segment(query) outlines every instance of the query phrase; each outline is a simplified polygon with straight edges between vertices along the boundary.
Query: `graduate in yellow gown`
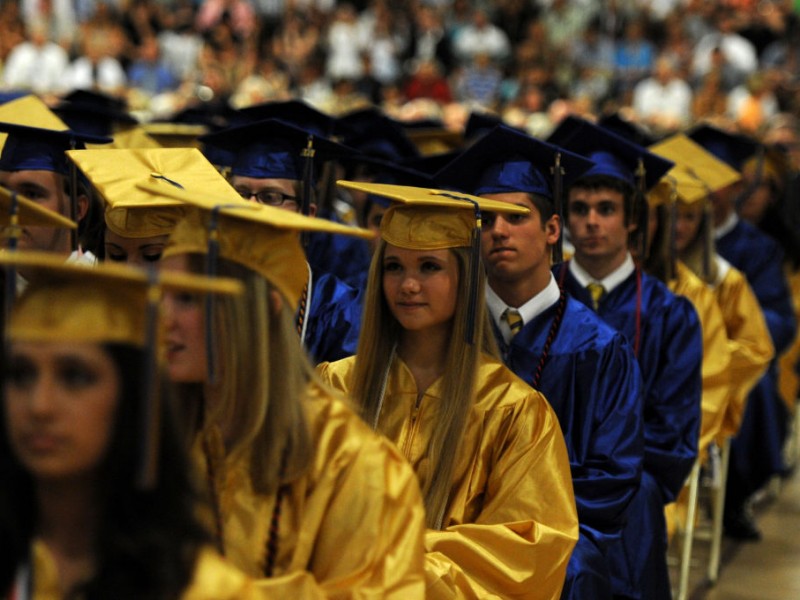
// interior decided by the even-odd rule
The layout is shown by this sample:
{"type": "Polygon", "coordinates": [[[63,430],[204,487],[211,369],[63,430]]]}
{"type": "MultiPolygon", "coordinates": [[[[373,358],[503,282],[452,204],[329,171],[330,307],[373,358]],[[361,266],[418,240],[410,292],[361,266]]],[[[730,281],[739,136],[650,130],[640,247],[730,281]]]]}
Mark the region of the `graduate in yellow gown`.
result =
{"type": "Polygon", "coordinates": [[[688,137],[678,134],[651,147],[652,151],[676,162],[677,166],[671,180],[675,194],[673,244],[679,260],[712,289],[723,318],[730,355],[728,370],[730,382],[730,393],[726,410],[716,437],[719,444],[738,431],[746,405],[747,395],[766,371],[774,351],[764,317],[754,293],[741,272],[734,268],[715,252],[709,195],[739,180],[740,174],[688,137]]]}
{"type": "Polygon", "coordinates": [[[170,295],[165,301],[166,354],[170,377],[177,385],[185,421],[193,433],[194,456],[203,475],[212,508],[208,516],[220,553],[257,582],[260,592],[275,598],[420,598],[424,596],[423,553],[424,511],[414,473],[393,446],[370,430],[344,402],[318,384],[299,341],[294,312],[304,296],[307,269],[298,231],[360,232],[354,229],[243,200],[231,189],[232,196],[193,194],[172,185],[169,172],[165,178],[154,178],[148,191],[195,206],[175,227],[162,257],[162,268],[183,271],[210,270],[240,279],[246,290],[240,298],[221,299],[208,307],[201,297],[170,295]]]}
{"type": "MultiPolygon", "coordinates": [[[[3,266],[26,270],[30,285],[16,303],[7,330],[2,410],[0,414],[0,466],[4,475],[0,493],[0,538],[0,596],[44,600],[80,597],[127,599],[152,598],[180,598],[184,600],[253,599],[255,591],[249,579],[217,555],[196,516],[196,496],[188,477],[187,458],[172,425],[169,399],[157,382],[153,333],[157,328],[157,290],[146,272],[118,266],[90,268],[66,264],[55,254],[15,252],[0,257],[3,266]]],[[[194,293],[212,290],[236,293],[235,282],[208,281],[204,278],[179,281],[165,275],[157,285],[194,293]]]]}
{"type": "Polygon", "coordinates": [[[578,523],[565,444],[556,415],[543,396],[518,378],[495,357],[493,336],[484,306],[485,276],[479,258],[480,233],[474,205],[497,213],[522,212],[528,209],[463,194],[389,185],[339,182],[395,201],[381,219],[381,240],[372,260],[365,301],[364,321],[357,356],[317,367],[323,380],[352,395],[367,423],[393,441],[413,466],[423,491],[426,511],[425,568],[428,598],[559,598],[569,558],[578,536],[578,523]]]}

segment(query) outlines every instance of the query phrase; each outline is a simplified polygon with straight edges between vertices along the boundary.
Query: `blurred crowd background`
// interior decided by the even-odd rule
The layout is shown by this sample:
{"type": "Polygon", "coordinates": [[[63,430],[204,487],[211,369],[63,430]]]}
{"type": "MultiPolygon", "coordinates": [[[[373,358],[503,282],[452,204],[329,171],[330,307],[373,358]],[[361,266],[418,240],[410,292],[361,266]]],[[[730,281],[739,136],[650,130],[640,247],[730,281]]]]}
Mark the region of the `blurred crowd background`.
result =
{"type": "Polygon", "coordinates": [[[618,111],[663,135],[708,118],[755,135],[777,113],[800,114],[800,0],[496,0],[488,3],[465,0],[364,0],[345,2],[334,0],[0,0],[0,84],[4,91],[30,90],[47,99],[78,89],[94,89],[122,97],[140,121],[162,119],[197,104],[242,107],[273,100],[300,98],[334,116],[375,104],[397,120],[437,119],[454,131],[460,130],[471,111],[488,110],[534,135],[545,136],[566,113],[588,116],[618,111]]]}

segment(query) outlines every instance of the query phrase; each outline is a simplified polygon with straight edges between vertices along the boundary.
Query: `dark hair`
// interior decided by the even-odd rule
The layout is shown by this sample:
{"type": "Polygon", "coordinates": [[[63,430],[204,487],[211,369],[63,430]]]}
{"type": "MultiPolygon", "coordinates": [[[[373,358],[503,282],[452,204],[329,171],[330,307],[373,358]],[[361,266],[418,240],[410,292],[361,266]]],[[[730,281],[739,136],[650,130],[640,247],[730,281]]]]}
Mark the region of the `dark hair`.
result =
{"type": "MultiPolygon", "coordinates": [[[[196,519],[197,497],[190,483],[190,471],[181,439],[174,430],[171,405],[165,384],[161,390],[160,431],[157,481],[154,489],[146,491],[136,488],[136,476],[139,468],[142,434],[143,386],[144,353],[141,349],[126,345],[110,344],[104,346],[117,367],[120,383],[120,396],[110,443],[99,472],[97,527],[98,534],[95,541],[96,571],[92,579],[70,594],[92,599],[108,598],[123,599],[154,599],[178,597],[191,580],[199,548],[210,539],[196,519]]],[[[34,480],[12,453],[8,437],[5,409],[0,411],[0,508],[0,593],[5,593],[13,583],[16,568],[28,559],[37,519],[34,480]]]]}

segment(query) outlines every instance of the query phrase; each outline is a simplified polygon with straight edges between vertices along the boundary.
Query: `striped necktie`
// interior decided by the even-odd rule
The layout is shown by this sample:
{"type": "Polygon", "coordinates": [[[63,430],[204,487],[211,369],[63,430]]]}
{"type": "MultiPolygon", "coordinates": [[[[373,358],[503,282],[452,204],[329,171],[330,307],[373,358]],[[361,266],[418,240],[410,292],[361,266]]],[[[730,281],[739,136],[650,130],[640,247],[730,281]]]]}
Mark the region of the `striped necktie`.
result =
{"type": "Polygon", "coordinates": [[[511,308],[507,308],[504,312],[502,316],[503,320],[507,322],[511,331],[512,337],[518,333],[523,325],[523,321],[522,317],[519,312],[515,309],[511,308]]]}
{"type": "Polygon", "coordinates": [[[602,284],[594,282],[591,282],[586,286],[592,298],[594,310],[596,311],[598,310],[600,301],[605,294],[605,290],[602,284]]]}

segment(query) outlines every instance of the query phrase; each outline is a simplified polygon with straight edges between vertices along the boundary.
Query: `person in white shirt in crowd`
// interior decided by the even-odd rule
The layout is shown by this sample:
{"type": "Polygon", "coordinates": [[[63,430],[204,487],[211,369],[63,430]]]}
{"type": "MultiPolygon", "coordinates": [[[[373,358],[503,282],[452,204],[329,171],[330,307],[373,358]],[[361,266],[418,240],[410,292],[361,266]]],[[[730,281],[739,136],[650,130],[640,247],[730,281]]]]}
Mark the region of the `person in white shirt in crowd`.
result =
{"type": "Polygon", "coordinates": [[[6,89],[30,90],[38,94],[56,93],[64,89],[64,73],[70,60],[66,51],[49,37],[46,23],[38,21],[28,24],[28,40],[17,45],[11,50],[2,73],[2,87],[6,89]]]}
{"type": "Polygon", "coordinates": [[[656,61],[653,75],[641,81],[634,87],[632,100],[634,112],[638,119],[659,131],[668,132],[676,131],[688,125],[691,117],[691,108],[693,95],[692,90],[688,83],[680,77],[673,60],[667,56],[661,55],[656,61]]]}

